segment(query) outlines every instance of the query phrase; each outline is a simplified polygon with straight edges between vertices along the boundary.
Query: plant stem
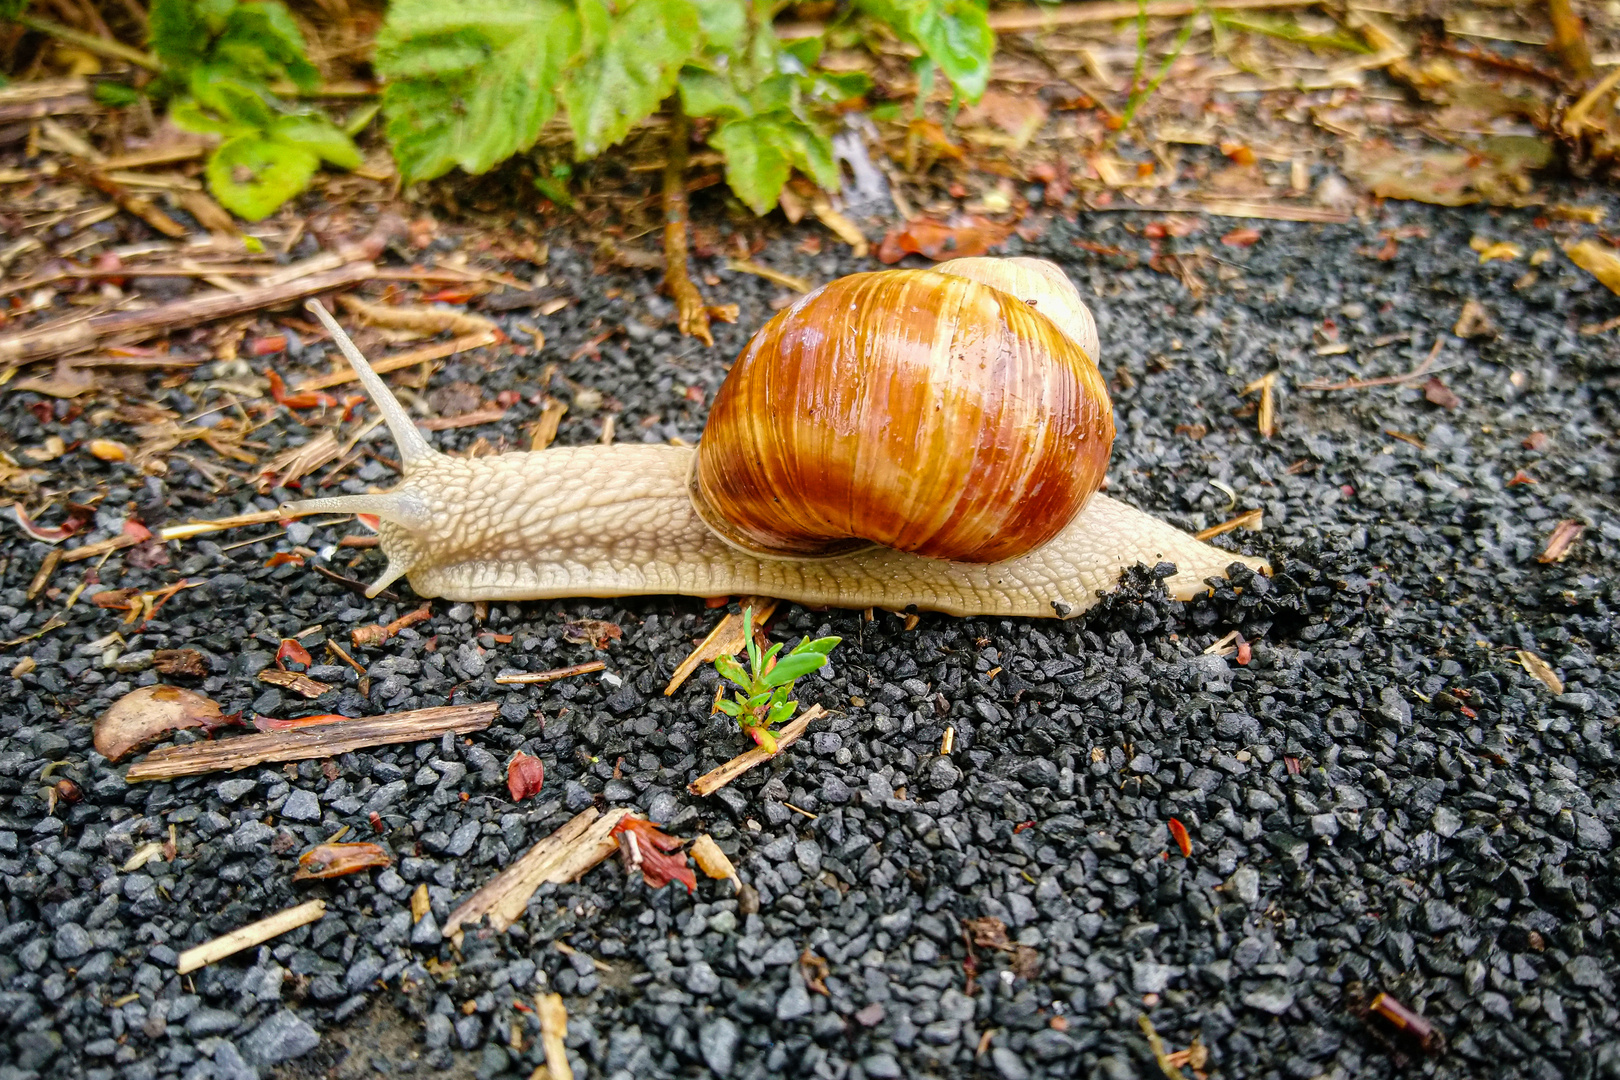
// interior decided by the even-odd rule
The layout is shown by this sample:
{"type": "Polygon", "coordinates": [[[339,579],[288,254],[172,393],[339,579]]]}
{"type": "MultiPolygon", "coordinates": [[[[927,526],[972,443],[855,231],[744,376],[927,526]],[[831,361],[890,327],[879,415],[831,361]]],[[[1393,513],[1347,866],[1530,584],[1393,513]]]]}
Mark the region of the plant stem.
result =
{"type": "Polygon", "coordinates": [[[688,207],[684,176],[686,170],[689,135],[689,125],[678,96],[671,98],[670,125],[666,163],[663,176],[664,242],[665,267],[664,284],[676,304],[678,327],[681,333],[698,338],[709,346],[713,345],[706,303],[689,275],[687,264],[688,246],[688,207]]]}
{"type": "Polygon", "coordinates": [[[122,60],[154,72],[161,71],[161,64],[155,57],[117,41],[90,34],[46,20],[25,14],[16,16],[13,21],[31,30],[51,36],[107,58],[122,60]]]}

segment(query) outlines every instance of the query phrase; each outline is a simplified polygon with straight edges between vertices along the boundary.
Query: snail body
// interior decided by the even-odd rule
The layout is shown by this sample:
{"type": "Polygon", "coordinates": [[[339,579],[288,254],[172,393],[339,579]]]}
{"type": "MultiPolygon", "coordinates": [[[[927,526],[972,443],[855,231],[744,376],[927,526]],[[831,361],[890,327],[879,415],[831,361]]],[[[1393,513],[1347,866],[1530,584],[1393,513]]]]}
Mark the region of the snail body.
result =
{"type": "Polygon", "coordinates": [[[926,271],[890,271],[842,278],[801,299],[757,334],[717,396],[701,447],[598,445],[455,459],[435,451],[330,316],[312,302],[377,405],[397,443],[404,477],[390,492],[303,500],[285,505],[287,514],[341,512],[375,514],[388,567],[369,594],[404,576],[422,596],[462,600],[513,600],[653,594],[769,595],[815,606],[918,608],[962,615],[1068,616],[1088,608],[1130,565],[1173,562],[1170,592],[1190,597],[1234,561],[1269,571],[1267,563],[1216,548],[1097,492],[1113,436],[1112,412],[1096,366],[1095,324],[1060,270],[1036,260],[967,259],[926,271]]]}

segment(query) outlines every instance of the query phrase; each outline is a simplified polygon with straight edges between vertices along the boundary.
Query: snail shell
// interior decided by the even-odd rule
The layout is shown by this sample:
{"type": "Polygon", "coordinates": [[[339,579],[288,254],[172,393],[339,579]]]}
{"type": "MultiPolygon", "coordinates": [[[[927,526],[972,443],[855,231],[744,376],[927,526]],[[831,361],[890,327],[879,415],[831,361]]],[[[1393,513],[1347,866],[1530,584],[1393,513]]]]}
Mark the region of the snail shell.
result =
{"type": "Polygon", "coordinates": [[[963,562],[996,563],[1033,551],[1064,529],[1101,485],[1115,433],[1111,405],[1096,365],[1096,324],[1059,268],[1035,259],[962,259],[928,270],[896,270],[852,275],[827,284],[777,315],[752,338],[715,399],[688,485],[694,508],[721,539],[745,552],[767,558],[831,557],[876,544],[919,555],[963,562]]]}

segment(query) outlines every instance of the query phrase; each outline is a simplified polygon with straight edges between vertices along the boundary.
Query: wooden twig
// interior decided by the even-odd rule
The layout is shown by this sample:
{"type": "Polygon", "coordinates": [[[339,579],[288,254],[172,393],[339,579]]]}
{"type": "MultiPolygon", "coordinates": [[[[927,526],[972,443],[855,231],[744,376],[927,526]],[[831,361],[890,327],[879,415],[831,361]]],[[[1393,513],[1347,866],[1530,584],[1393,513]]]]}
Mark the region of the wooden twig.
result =
{"type": "MultiPolygon", "coordinates": [[[[429,345],[372,362],[371,366],[379,375],[451,356],[461,352],[496,344],[497,335],[488,329],[454,338],[450,341],[429,345]]],[[[326,374],[305,379],[289,392],[296,393],[325,389],[357,380],[352,367],[345,365],[342,369],[326,374]]]]}
{"type": "MultiPolygon", "coordinates": [[[[707,796],[729,784],[747,772],[776,756],[761,747],[756,747],[702,776],[687,788],[691,793],[700,796],[707,796]]],[[[816,704],[776,734],[777,752],[781,752],[800,738],[811,723],[825,714],[825,710],[816,704]]]]}
{"type": "Polygon", "coordinates": [[[600,816],[596,808],[586,808],[537,844],[500,874],[477,890],[458,906],[441,929],[442,936],[460,943],[464,926],[475,923],[487,916],[492,927],[503,932],[521,917],[532,894],[542,883],[571,881],[613,853],[618,845],[609,834],[627,811],[621,808],[600,816]]]}
{"type": "Polygon", "coordinates": [[[351,294],[338,297],[340,304],[364,325],[434,334],[447,331],[462,335],[493,334],[498,329],[495,323],[485,317],[453,308],[422,305],[397,306],[368,302],[351,294]]]}
{"type": "Polygon", "coordinates": [[[802,294],[810,292],[814,286],[808,280],[767,267],[750,259],[734,259],[727,259],[727,268],[732,271],[750,274],[802,294]]]}
{"type": "Polygon", "coordinates": [[[1193,534],[1196,540],[1205,541],[1240,528],[1258,531],[1263,527],[1263,508],[1255,508],[1226,521],[1193,534]]]}
{"type": "Polygon", "coordinates": [[[736,655],[746,644],[743,635],[743,617],[740,610],[753,609],[753,626],[760,627],[770,618],[778,603],[776,599],[768,597],[746,597],[741,601],[739,614],[727,614],[695,650],[677,668],[664,692],[666,696],[672,695],[701,664],[712,661],[721,655],[736,655]]]}
{"type": "Polygon", "coordinates": [[[698,338],[709,346],[713,345],[707,308],[703,297],[690,278],[687,265],[688,247],[688,206],[684,175],[687,163],[689,128],[687,118],[677,96],[671,99],[669,130],[667,136],[667,155],[663,178],[664,242],[664,285],[676,304],[678,327],[681,333],[698,338]]]}
{"type": "Polygon", "coordinates": [[[354,262],[334,270],[297,279],[284,285],[253,287],[237,293],[223,293],[136,310],[108,312],[83,319],[65,319],[37,328],[0,336],[0,363],[13,364],[68,355],[115,343],[128,343],[146,339],[164,332],[281,305],[316,294],[353,285],[370,278],[376,268],[369,262],[354,262]]]}
{"type": "Polygon", "coordinates": [[[0,123],[6,124],[60,115],[95,112],[100,108],[85,94],[71,94],[59,97],[12,103],[0,103],[0,123]]]}
{"type": "Polygon", "coordinates": [[[125,781],[164,780],[225,770],[237,770],[270,761],[292,761],[331,757],[366,747],[435,739],[447,732],[465,734],[487,728],[500,708],[497,702],[430,708],[293,730],[270,732],[156,750],[129,769],[125,781]]]}
{"type": "Polygon", "coordinates": [[[319,898],[288,909],[187,950],[178,956],[177,973],[183,975],[241,951],[256,946],[292,930],[318,920],[324,916],[327,903],[319,898]]]}
{"type": "Polygon", "coordinates": [[[566,1052],[567,1012],[560,993],[536,995],[536,1009],[541,1029],[541,1039],[546,1063],[544,1069],[535,1072],[545,1072],[551,1080],[573,1080],[573,1072],[566,1052]]]}
{"type": "Polygon", "coordinates": [[[607,665],[602,661],[592,661],[567,667],[540,672],[500,675],[495,678],[496,684],[532,684],[547,683],[574,676],[604,670],[607,665]]]}
{"type": "Polygon", "coordinates": [[[1434,362],[1437,358],[1443,343],[1444,338],[1437,338],[1428,356],[1418,367],[1403,375],[1384,376],[1368,379],[1352,379],[1334,383],[1327,383],[1320,380],[1296,385],[1298,390],[1305,391],[1321,391],[1326,392],[1362,389],[1401,384],[1423,378],[1429,374],[1434,362]]]}

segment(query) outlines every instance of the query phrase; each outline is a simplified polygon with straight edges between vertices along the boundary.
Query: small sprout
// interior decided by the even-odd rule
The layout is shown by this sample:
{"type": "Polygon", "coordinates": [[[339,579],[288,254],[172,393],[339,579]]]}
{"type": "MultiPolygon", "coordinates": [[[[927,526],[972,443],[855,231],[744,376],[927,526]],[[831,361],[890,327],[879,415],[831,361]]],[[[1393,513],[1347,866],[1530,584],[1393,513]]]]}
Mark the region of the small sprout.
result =
{"type": "Polygon", "coordinates": [[[749,660],[747,671],[734,657],[723,655],[715,659],[714,666],[720,676],[741,689],[729,700],[722,698],[717,704],[719,709],[736,719],[743,731],[770,754],[776,753],[777,742],[771,729],[791,719],[798,707],[798,701],[788,698],[796,679],[820,669],[828,662],[828,655],[842,640],[837,636],[812,640],[805,638],[788,654],[781,657],[782,643],[777,643],[762,651],[754,638],[751,608],[744,608],[744,634],[749,660]]]}

